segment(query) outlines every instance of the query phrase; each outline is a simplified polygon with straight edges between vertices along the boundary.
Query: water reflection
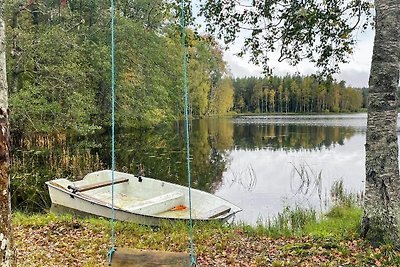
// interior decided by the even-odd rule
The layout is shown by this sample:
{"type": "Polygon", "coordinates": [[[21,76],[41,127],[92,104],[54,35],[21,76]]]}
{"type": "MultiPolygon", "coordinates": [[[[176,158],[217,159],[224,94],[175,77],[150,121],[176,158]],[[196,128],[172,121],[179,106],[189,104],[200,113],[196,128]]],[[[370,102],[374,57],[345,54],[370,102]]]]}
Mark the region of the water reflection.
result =
{"type": "MultiPolygon", "coordinates": [[[[117,150],[116,154],[117,168],[132,173],[137,173],[139,167],[143,167],[145,175],[167,181],[184,185],[187,185],[187,170],[185,142],[185,127],[183,122],[170,125],[165,125],[156,129],[149,130],[145,132],[141,131],[134,131],[122,133],[117,136],[117,150]]],[[[193,187],[210,192],[214,192],[219,187],[222,177],[222,172],[225,170],[227,162],[226,154],[227,152],[226,148],[232,146],[232,130],[228,122],[220,124],[212,120],[197,120],[192,122],[190,130],[191,148],[191,174],[193,187]]]]}
{"type": "MultiPolygon", "coordinates": [[[[67,134],[50,136],[40,135],[15,136],[13,145],[15,149],[12,158],[12,206],[16,209],[31,211],[38,211],[46,209],[51,205],[44,181],[62,177],[74,180],[82,178],[86,173],[109,167],[111,162],[110,133],[104,133],[93,136],[76,136],[67,134]]],[[[179,122],[173,124],[163,125],[157,128],[147,130],[121,131],[116,135],[116,170],[137,174],[139,173],[162,180],[180,184],[187,185],[187,166],[185,144],[185,129],[183,123],[179,122]]],[[[213,193],[220,187],[222,180],[222,174],[228,163],[226,155],[229,147],[233,146],[233,127],[229,120],[197,120],[192,122],[190,130],[191,136],[191,169],[192,187],[213,193]]]]}
{"type": "MultiPolygon", "coordinates": [[[[253,224],[259,216],[270,216],[282,209],[284,203],[300,202],[306,205],[320,202],[321,197],[334,180],[343,177],[345,185],[359,188],[363,177],[363,144],[365,140],[364,131],[359,129],[364,122],[365,117],[347,118],[316,118],[319,124],[303,123],[314,120],[312,116],[306,116],[302,119],[292,117],[268,119],[262,118],[238,119],[222,118],[193,120],[190,125],[192,186],[218,195],[242,207],[244,211],[238,215],[240,220],[253,224]],[[311,186],[317,186],[312,182],[304,179],[303,184],[292,177],[294,167],[299,168],[303,163],[321,177],[316,195],[311,186]]],[[[78,136],[67,134],[61,134],[52,136],[40,135],[14,136],[14,147],[12,167],[12,197],[14,209],[37,211],[49,208],[50,202],[44,182],[59,177],[79,179],[89,172],[110,167],[110,133],[105,132],[91,136],[78,136]]],[[[116,136],[116,169],[134,174],[143,173],[147,176],[187,186],[187,172],[185,144],[185,124],[181,121],[146,130],[119,131],[116,136]]]]}
{"type": "Polygon", "coordinates": [[[235,125],[234,138],[235,144],[241,149],[261,149],[266,148],[273,149],[296,150],[307,149],[305,150],[316,149],[329,148],[336,145],[343,145],[345,139],[350,138],[355,134],[356,130],[352,127],[318,126],[309,125],[279,124],[240,124],[235,125]]]}
{"type": "Polygon", "coordinates": [[[323,202],[325,208],[327,203],[326,195],[323,196],[322,179],[322,170],[317,171],[310,166],[307,162],[302,162],[298,165],[292,164],[292,169],[290,177],[290,188],[293,194],[291,197],[294,198],[300,195],[301,196],[306,198],[309,197],[318,196],[320,204],[321,209],[323,202]]]}
{"type": "Polygon", "coordinates": [[[229,170],[231,174],[232,180],[228,181],[228,186],[232,188],[235,184],[240,186],[247,191],[250,192],[254,190],[257,184],[257,177],[255,172],[254,169],[250,163],[247,168],[243,169],[238,169],[234,167],[236,166],[231,166],[229,170]]]}

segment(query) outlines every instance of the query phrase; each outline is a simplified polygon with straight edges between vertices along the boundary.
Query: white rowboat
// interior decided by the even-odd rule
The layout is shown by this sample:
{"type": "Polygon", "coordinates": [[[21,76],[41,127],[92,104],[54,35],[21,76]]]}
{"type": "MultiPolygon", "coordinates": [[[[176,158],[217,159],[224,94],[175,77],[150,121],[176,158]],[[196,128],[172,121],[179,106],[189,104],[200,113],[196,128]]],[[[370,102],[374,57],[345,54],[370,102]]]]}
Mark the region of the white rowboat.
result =
{"type": "MultiPolygon", "coordinates": [[[[162,220],[189,220],[189,204],[188,191],[187,187],[166,182],[150,178],[137,176],[130,174],[119,172],[114,172],[114,199],[115,219],[122,221],[132,221],[140,224],[149,225],[159,225],[162,220]]],[[[111,218],[112,199],[111,170],[104,170],[87,174],[82,180],[73,182],[66,179],[58,179],[45,182],[48,186],[51,200],[53,205],[58,205],[70,209],[107,218],[111,218]]],[[[225,221],[233,217],[236,213],[242,211],[239,207],[221,198],[206,192],[194,189],[191,189],[192,205],[192,219],[195,221],[207,221],[214,220],[225,221]]]]}

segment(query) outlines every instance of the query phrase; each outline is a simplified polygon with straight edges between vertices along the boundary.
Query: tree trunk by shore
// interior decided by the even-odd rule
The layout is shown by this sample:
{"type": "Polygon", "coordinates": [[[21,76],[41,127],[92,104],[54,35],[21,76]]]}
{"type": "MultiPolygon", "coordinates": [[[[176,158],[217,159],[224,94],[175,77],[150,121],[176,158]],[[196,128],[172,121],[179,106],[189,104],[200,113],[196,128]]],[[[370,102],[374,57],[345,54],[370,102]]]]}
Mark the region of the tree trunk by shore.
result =
{"type": "Polygon", "coordinates": [[[0,208],[0,265],[5,267],[8,266],[15,266],[14,249],[12,237],[11,218],[10,184],[10,156],[9,152],[10,146],[9,123],[8,118],[9,113],[8,110],[8,92],[6,70],[6,47],[5,32],[4,9],[4,0],[0,0],[0,208]]]}
{"type": "Polygon", "coordinates": [[[366,145],[366,171],[364,213],[362,223],[362,235],[373,241],[389,241],[398,246],[400,245],[400,184],[398,154],[397,131],[397,90],[399,82],[400,56],[400,0],[375,0],[376,11],[375,24],[375,37],[372,62],[369,83],[368,115],[366,145]]]}

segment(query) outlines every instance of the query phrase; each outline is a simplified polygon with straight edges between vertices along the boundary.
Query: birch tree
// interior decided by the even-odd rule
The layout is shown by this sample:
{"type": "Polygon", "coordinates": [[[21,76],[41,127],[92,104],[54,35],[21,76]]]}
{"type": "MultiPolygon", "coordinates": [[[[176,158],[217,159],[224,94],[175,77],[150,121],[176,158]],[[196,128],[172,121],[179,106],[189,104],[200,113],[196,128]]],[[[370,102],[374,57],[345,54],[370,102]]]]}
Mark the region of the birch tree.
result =
{"type": "Polygon", "coordinates": [[[8,115],[9,115],[8,108],[8,91],[6,75],[6,58],[5,35],[4,8],[4,0],[0,0],[0,129],[1,127],[0,136],[0,208],[0,266],[15,266],[12,237],[11,218],[10,183],[10,157],[9,153],[10,141],[8,115]]]}
{"type": "Polygon", "coordinates": [[[369,84],[368,111],[366,151],[366,175],[364,209],[362,224],[362,234],[374,241],[392,241],[398,248],[400,244],[400,185],[397,134],[397,90],[399,82],[400,56],[400,0],[375,0],[376,15],[375,20],[375,37],[369,84]]]}

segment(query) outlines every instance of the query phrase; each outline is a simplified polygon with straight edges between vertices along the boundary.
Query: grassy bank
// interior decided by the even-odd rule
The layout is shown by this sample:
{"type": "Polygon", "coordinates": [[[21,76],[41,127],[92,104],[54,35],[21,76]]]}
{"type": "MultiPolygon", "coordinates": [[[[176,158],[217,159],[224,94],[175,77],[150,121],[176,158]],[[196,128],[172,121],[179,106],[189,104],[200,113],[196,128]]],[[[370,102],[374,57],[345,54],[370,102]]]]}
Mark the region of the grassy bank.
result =
{"type": "MultiPolygon", "coordinates": [[[[194,230],[196,256],[199,266],[398,266],[400,262],[400,254],[393,251],[391,246],[386,245],[376,248],[358,238],[358,226],[361,215],[361,209],[353,205],[349,206],[344,205],[335,207],[318,221],[314,212],[297,209],[286,210],[273,221],[253,227],[244,225],[232,226],[217,224],[195,225],[194,230]]],[[[77,219],[70,216],[40,215],[28,215],[17,213],[14,216],[14,233],[18,259],[18,266],[101,266],[105,264],[110,242],[110,222],[103,219],[77,219]]],[[[170,251],[189,252],[188,226],[183,224],[165,225],[157,229],[129,223],[117,222],[115,226],[116,234],[116,247],[124,247],[170,251]]]]}

